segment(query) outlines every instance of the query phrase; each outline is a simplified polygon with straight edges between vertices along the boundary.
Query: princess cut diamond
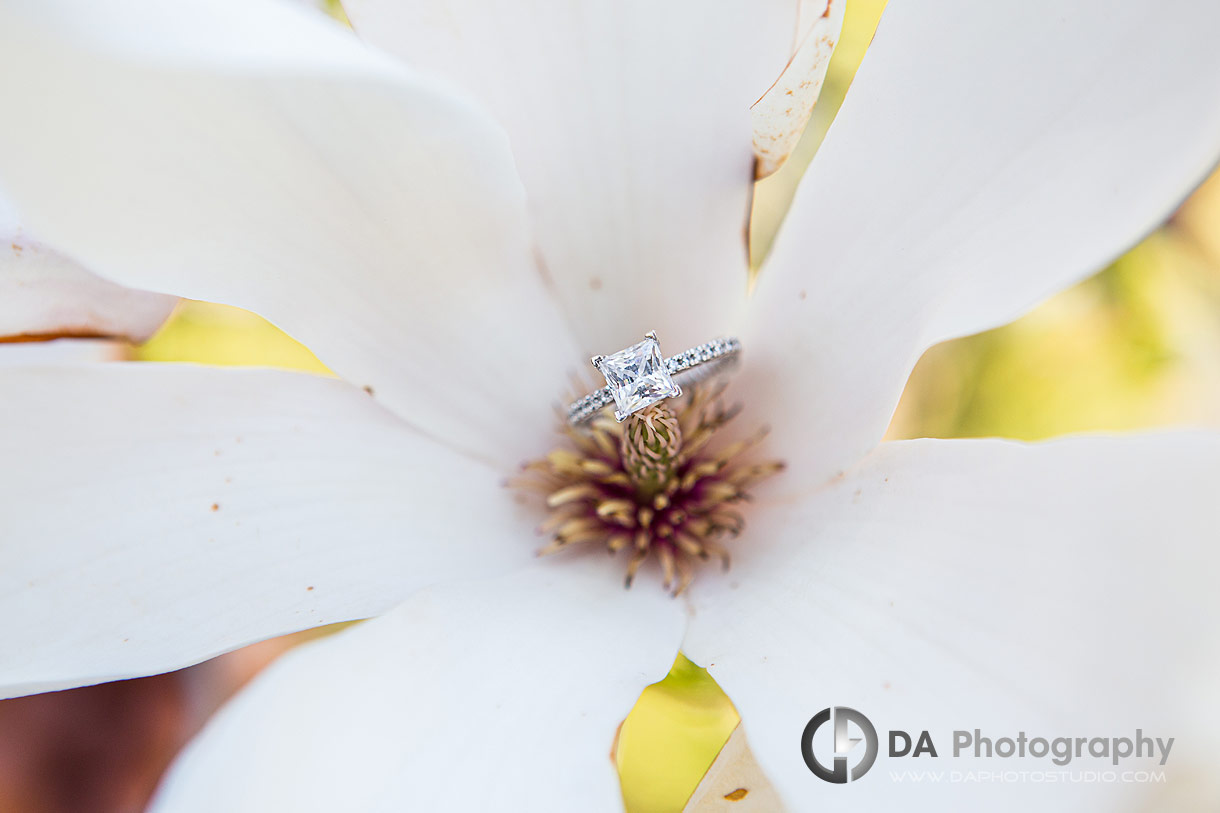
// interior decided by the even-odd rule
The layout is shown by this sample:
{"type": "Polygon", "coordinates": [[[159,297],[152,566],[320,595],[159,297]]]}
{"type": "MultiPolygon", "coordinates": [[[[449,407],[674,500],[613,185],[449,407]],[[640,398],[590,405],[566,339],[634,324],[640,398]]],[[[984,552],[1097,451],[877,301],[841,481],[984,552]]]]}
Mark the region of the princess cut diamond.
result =
{"type": "Polygon", "coordinates": [[[617,353],[595,359],[594,364],[604,376],[613,396],[616,406],[615,417],[622,422],[632,413],[670,397],[678,397],[682,391],[673,381],[662,356],[659,343],[655,337],[651,335],[643,341],[617,353]]]}

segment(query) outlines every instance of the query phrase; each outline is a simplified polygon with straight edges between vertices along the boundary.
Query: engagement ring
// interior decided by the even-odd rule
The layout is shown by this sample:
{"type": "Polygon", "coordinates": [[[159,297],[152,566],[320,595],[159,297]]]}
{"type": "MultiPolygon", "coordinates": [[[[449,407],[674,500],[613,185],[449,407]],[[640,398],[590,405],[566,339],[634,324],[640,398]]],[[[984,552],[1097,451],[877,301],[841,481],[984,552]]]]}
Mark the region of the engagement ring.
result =
{"type": "Polygon", "coordinates": [[[682,392],[678,382],[696,380],[721,371],[736,361],[741,349],[740,342],[735,338],[720,338],[693,348],[668,359],[663,358],[655,331],[650,331],[642,342],[611,355],[598,355],[591,359],[593,365],[606,379],[608,385],[575,401],[568,408],[568,421],[574,425],[588,420],[614,402],[616,419],[622,422],[632,413],[668,398],[681,396],[682,392]]]}

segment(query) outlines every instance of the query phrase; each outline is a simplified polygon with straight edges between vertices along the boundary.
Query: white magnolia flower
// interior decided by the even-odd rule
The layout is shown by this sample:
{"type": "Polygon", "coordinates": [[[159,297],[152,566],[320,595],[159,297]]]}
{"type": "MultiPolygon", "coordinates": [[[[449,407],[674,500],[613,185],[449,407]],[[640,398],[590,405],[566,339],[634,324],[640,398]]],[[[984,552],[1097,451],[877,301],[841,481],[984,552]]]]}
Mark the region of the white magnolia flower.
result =
{"type": "MultiPolygon", "coordinates": [[[[1178,739],[1166,771],[1173,784],[1211,776],[1217,739],[1215,567],[1220,436],[1197,432],[1026,445],[993,440],[878,443],[912,364],[929,344],[999,324],[1102,265],[1163,219],[1215,162],[1220,148],[1220,6],[1195,2],[896,3],[887,13],[845,104],[806,177],[754,296],[747,297],[743,224],[754,170],[750,105],[774,83],[793,51],[797,0],[355,1],[348,6],[358,32],[413,65],[411,70],[300,8],[252,0],[9,0],[0,6],[0,183],[36,232],[115,284],[249,307],[305,342],[344,380],[268,371],[134,364],[2,368],[0,678],[9,696],[173,669],[272,635],[346,619],[387,615],[286,657],[220,715],[173,772],[159,803],[170,810],[617,809],[609,742],[642,687],[665,674],[679,648],[708,668],[736,703],[758,760],[790,808],[1107,809],[1134,792],[1129,784],[904,785],[879,775],[844,790],[809,773],[797,743],[810,715],[831,704],[861,709],[882,727],[1119,737],[1139,728],[1178,739]],[[535,560],[537,512],[500,485],[516,465],[547,450],[566,371],[655,327],[674,350],[725,334],[741,335],[747,357],[733,388],[790,468],[753,503],[729,573],[704,568],[686,598],[671,600],[648,578],[628,592],[602,554],[535,560]]],[[[783,127],[761,116],[759,142],[783,127]]]]}

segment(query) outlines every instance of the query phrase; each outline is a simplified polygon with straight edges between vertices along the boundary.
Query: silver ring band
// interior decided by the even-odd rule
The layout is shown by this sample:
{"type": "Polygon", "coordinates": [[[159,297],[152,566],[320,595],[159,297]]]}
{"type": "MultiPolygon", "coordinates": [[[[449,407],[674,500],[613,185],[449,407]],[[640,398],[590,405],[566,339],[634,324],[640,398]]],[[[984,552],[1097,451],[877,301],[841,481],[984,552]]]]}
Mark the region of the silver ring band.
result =
{"type": "MultiPolygon", "coordinates": [[[[664,360],[664,369],[675,385],[694,382],[726,370],[738,361],[741,350],[741,342],[732,336],[718,339],[702,344],[664,360]]],[[[609,384],[571,403],[567,409],[568,422],[575,425],[592,419],[597,413],[616,402],[614,390],[609,384]]],[[[598,356],[593,359],[594,366],[598,367],[606,357],[598,356]]],[[[616,410],[616,418],[622,422],[628,415],[616,410]]],[[[657,342],[655,333],[649,333],[645,341],[657,342]]],[[[666,397],[681,395],[680,385],[666,397]]],[[[654,403],[664,398],[658,398],[647,403],[654,403]]]]}

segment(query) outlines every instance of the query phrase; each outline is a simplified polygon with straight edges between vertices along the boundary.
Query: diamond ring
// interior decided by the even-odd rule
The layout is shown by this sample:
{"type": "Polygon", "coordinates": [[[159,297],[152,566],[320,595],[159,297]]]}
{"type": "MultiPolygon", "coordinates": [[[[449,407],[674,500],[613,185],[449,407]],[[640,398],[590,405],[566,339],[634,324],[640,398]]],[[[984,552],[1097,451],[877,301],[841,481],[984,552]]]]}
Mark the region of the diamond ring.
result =
{"type": "Polygon", "coordinates": [[[588,420],[613,402],[615,406],[615,417],[621,423],[631,414],[668,398],[681,396],[682,390],[676,381],[694,381],[721,370],[736,361],[741,349],[740,342],[735,338],[721,338],[701,345],[664,360],[655,331],[649,331],[642,342],[611,355],[598,355],[591,359],[593,365],[606,379],[608,385],[569,404],[568,419],[571,424],[578,424],[588,420]]]}

